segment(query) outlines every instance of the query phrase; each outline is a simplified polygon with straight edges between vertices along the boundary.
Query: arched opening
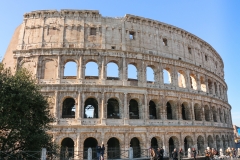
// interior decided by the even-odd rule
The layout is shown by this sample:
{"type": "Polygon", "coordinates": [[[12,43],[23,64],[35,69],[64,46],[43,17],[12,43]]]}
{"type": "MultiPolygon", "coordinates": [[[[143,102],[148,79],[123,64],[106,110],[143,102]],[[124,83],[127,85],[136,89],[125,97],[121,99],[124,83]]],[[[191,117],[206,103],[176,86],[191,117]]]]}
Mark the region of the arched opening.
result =
{"type": "Polygon", "coordinates": [[[202,136],[198,136],[197,141],[197,143],[198,151],[200,155],[204,154],[204,138],[202,136]]]}
{"type": "Polygon", "coordinates": [[[209,78],[208,81],[208,89],[210,94],[213,94],[213,87],[212,82],[209,78]]]}
{"type": "Polygon", "coordinates": [[[214,82],[215,94],[217,97],[218,95],[218,90],[216,82],[214,82]]]}
{"type": "Polygon", "coordinates": [[[94,98],[89,98],[85,101],[84,110],[84,118],[98,118],[98,103],[96,99],[94,98]]]}
{"type": "Polygon", "coordinates": [[[74,157],[74,141],[70,138],[64,138],[61,143],[60,160],[65,160],[65,158],[70,158],[70,159],[74,157]]]}
{"type": "Polygon", "coordinates": [[[191,137],[190,136],[186,136],[184,139],[184,147],[185,155],[187,155],[188,148],[192,148],[193,144],[193,141],[191,137]]]}
{"type": "Polygon", "coordinates": [[[178,86],[182,88],[186,88],[186,84],[185,77],[184,78],[185,73],[184,72],[180,70],[179,72],[178,70],[178,86]]]}
{"type": "Polygon", "coordinates": [[[194,74],[190,74],[190,85],[193,90],[197,90],[197,84],[196,79],[194,74]]]}
{"type": "Polygon", "coordinates": [[[163,78],[164,84],[171,84],[171,74],[170,69],[166,68],[167,69],[163,69],[163,78]]]}
{"type": "Polygon", "coordinates": [[[140,143],[138,139],[138,138],[135,137],[131,139],[130,143],[130,147],[134,148],[133,149],[133,158],[139,158],[141,156],[141,152],[140,143]]]}
{"type": "Polygon", "coordinates": [[[128,64],[128,79],[129,81],[136,80],[137,82],[138,78],[138,74],[136,66],[132,64],[128,64]]]}
{"type": "Polygon", "coordinates": [[[217,122],[217,111],[215,107],[213,107],[213,112],[212,110],[213,114],[213,118],[214,122],[217,122]]]}
{"type": "Polygon", "coordinates": [[[182,111],[182,119],[185,120],[191,120],[191,115],[190,111],[186,102],[182,103],[181,109],[182,111]]]}
{"type": "Polygon", "coordinates": [[[206,86],[205,80],[204,77],[201,76],[200,79],[201,87],[201,91],[206,92],[207,91],[206,86]]]}
{"type": "Polygon", "coordinates": [[[156,108],[156,107],[155,103],[151,100],[149,103],[149,119],[157,119],[156,108]]]}
{"type": "Polygon", "coordinates": [[[171,157],[171,153],[172,153],[175,147],[177,149],[179,147],[179,143],[177,137],[170,137],[169,142],[169,157],[171,157]]]}
{"type": "Polygon", "coordinates": [[[223,123],[223,119],[222,116],[223,116],[221,111],[219,107],[218,113],[219,113],[220,122],[223,123]]]}
{"type": "Polygon", "coordinates": [[[107,102],[107,118],[119,119],[120,117],[119,107],[119,103],[118,100],[114,99],[115,98],[110,98],[107,102]]]}
{"type": "Polygon", "coordinates": [[[98,79],[99,74],[98,65],[96,62],[93,62],[91,61],[86,64],[85,73],[85,79],[98,79]]]}
{"type": "Polygon", "coordinates": [[[209,135],[208,138],[207,142],[208,140],[208,147],[213,148],[214,147],[214,143],[213,139],[211,135],[209,135]]]}
{"type": "Polygon", "coordinates": [[[168,102],[167,103],[167,119],[171,119],[169,120],[173,119],[172,108],[171,104],[168,102]]]}
{"type": "Polygon", "coordinates": [[[120,144],[118,139],[113,137],[114,138],[110,138],[107,143],[108,147],[107,152],[108,159],[118,159],[122,158],[120,156],[120,144]]]}
{"type": "Polygon", "coordinates": [[[201,107],[197,104],[194,105],[194,110],[195,120],[197,121],[201,121],[202,119],[202,111],[201,107]]]}
{"type": "Polygon", "coordinates": [[[204,108],[205,116],[205,121],[210,121],[210,110],[208,106],[206,104],[204,108]]]}
{"type": "Polygon", "coordinates": [[[147,70],[146,78],[148,83],[151,83],[155,81],[155,78],[153,69],[151,67],[147,67],[146,72],[147,70]]]}
{"type": "Polygon", "coordinates": [[[97,157],[96,148],[98,144],[97,140],[95,138],[89,137],[91,138],[87,138],[84,142],[83,155],[84,159],[87,159],[88,157],[88,148],[92,148],[92,158],[95,159],[93,158],[97,157]]]}
{"type": "Polygon", "coordinates": [[[66,63],[64,67],[64,77],[62,78],[67,79],[76,79],[77,77],[77,69],[78,71],[77,66],[78,66],[76,62],[72,61],[70,61],[66,63]]]}
{"type": "Polygon", "coordinates": [[[156,138],[154,136],[151,140],[151,147],[155,149],[155,151],[158,147],[158,142],[156,138]]]}
{"type": "Polygon", "coordinates": [[[223,148],[223,150],[224,152],[227,148],[225,137],[222,135],[223,148]]]}
{"type": "Polygon", "coordinates": [[[220,147],[221,141],[218,135],[216,137],[216,145],[218,152],[220,150],[221,146],[220,147]]]}
{"type": "Polygon", "coordinates": [[[72,98],[67,98],[63,101],[62,114],[62,118],[75,118],[75,100],[72,98]]]}
{"type": "Polygon", "coordinates": [[[132,99],[131,99],[129,103],[129,119],[139,119],[139,113],[138,102],[136,100],[132,99]]]}
{"type": "Polygon", "coordinates": [[[119,80],[119,69],[117,64],[113,62],[111,62],[107,64],[107,80],[119,80]]]}

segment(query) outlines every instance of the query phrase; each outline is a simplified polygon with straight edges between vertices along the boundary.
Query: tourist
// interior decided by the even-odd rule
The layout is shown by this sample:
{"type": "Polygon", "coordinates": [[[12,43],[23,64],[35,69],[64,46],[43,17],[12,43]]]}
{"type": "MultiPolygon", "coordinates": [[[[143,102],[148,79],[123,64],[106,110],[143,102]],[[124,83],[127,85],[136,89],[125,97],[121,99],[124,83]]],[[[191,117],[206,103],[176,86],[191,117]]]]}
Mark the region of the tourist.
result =
{"type": "Polygon", "coordinates": [[[101,149],[101,160],[104,160],[104,156],[105,150],[104,144],[102,144],[101,149]]]}
{"type": "Polygon", "coordinates": [[[160,160],[163,160],[164,152],[164,150],[161,146],[160,151],[160,160]]]}
{"type": "Polygon", "coordinates": [[[172,153],[172,156],[173,160],[177,160],[178,158],[178,154],[176,149],[176,147],[172,153]]]}
{"type": "Polygon", "coordinates": [[[194,160],[196,160],[197,151],[195,149],[194,147],[192,151],[193,153],[194,160]]]}
{"type": "Polygon", "coordinates": [[[156,160],[156,155],[155,150],[151,147],[149,148],[150,154],[150,160],[156,160]]]}
{"type": "Polygon", "coordinates": [[[180,148],[179,153],[179,159],[182,160],[184,155],[182,148],[180,148]]]}
{"type": "Polygon", "coordinates": [[[101,146],[97,144],[96,150],[97,154],[97,160],[100,160],[101,156],[101,146]]]}

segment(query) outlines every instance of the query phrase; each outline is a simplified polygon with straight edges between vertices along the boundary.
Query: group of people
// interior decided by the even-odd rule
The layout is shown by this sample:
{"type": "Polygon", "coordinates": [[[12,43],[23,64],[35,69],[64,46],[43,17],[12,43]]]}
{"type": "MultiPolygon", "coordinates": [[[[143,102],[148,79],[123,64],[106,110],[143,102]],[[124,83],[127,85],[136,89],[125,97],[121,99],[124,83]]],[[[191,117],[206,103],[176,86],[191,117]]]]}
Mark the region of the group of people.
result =
{"type": "Polygon", "coordinates": [[[228,156],[233,158],[237,157],[237,150],[234,148],[231,149],[229,146],[228,148],[225,152],[227,157],[228,156]]]}
{"type": "Polygon", "coordinates": [[[102,146],[98,145],[97,145],[96,149],[97,155],[97,160],[104,160],[104,156],[105,150],[104,144],[100,145],[102,146]]]}
{"type": "Polygon", "coordinates": [[[155,149],[151,147],[150,147],[149,151],[150,149],[150,154],[151,160],[163,160],[164,150],[161,146],[161,148],[157,148],[157,151],[153,150],[155,149]]]}

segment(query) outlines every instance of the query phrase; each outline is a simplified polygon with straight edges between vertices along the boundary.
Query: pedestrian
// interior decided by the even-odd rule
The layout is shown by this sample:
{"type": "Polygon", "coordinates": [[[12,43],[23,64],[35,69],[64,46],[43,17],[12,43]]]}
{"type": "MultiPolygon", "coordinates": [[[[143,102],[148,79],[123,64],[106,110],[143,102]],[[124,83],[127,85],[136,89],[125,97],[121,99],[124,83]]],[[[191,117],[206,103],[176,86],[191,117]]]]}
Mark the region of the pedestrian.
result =
{"type": "Polygon", "coordinates": [[[178,153],[176,149],[176,147],[172,153],[173,160],[178,160],[178,153]]]}
{"type": "Polygon", "coordinates": [[[156,155],[155,150],[151,147],[149,148],[150,154],[150,160],[156,160],[156,155]]]}
{"type": "Polygon", "coordinates": [[[101,149],[101,160],[104,160],[104,156],[105,150],[104,144],[102,144],[101,149]]]}
{"type": "Polygon", "coordinates": [[[164,152],[164,150],[161,146],[160,151],[160,160],[163,160],[164,152]]]}
{"type": "Polygon", "coordinates": [[[157,154],[156,152],[157,156],[157,160],[160,160],[161,155],[160,150],[160,148],[157,148],[157,154]]]}
{"type": "Polygon", "coordinates": [[[96,148],[97,156],[97,160],[100,160],[101,156],[101,146],[97,144],[96,148]]]}
{"type": "Polygon", "coordinates": [[[193,153],[194,160],[196,160],[196,155],[197,153],[195,148],[194,147],[192,151],[193,153]]]}
{"type": "Polygon", "coordinates": [[[182,148],[180,148],[179,152],[179,156],[180,160],[182,160],[184,155],[182,148]]]}

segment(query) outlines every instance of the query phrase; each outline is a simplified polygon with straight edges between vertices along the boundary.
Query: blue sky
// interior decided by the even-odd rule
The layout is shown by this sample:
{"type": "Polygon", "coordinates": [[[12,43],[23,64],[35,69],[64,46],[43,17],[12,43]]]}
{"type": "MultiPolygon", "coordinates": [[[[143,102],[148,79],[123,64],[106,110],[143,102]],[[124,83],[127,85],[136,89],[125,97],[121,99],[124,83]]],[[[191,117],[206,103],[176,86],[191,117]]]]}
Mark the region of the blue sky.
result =
{"type": "Polygon", "coordinates": [[[0,21],[1,19],[0,28],[0,57],[3,57],[15,29],[23,20],[23,14],[35,10],[43,10],[54,9],[58,10],[63,9],[76,9],[99,10],[102,16],[117,17],[122,17],[126,14],[132,14],[156,20],[176,26],[192,33],[204,40],[214,47],[216,51],[220,54],[224,62],[225,79],[228,85],[228,96],[229,102],[232,107],[232,114],[233,124],[240,126],[240,106],[237,101],[240,96],[239,92],[240,90],[240,12],[240,0],[230,0],[232,1],[224,0],[203,0],[199,1],[193,0],[127,0],[59,0],[10,0],[0,2],[0,21]]]}

